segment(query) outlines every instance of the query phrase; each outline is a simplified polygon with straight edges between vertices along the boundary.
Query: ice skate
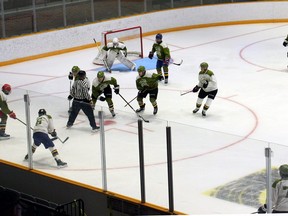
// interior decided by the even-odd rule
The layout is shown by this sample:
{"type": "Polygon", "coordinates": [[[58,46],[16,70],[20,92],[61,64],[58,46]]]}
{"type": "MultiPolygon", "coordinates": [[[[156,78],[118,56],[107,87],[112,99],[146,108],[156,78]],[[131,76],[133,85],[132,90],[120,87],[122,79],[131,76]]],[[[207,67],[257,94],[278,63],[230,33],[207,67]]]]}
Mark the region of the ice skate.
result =
{"type": "Polygon", "coordinates": [[[158,111],[158,106],[156,106],[155,108],[154,106],[153,114],[156,115],[158,111]]]}
{"type": "Polygon", "coordinates": [[[202,110],[202,116],[205,117],[206,115],[206,110],[202,110]]]}
{"type": "Polygon", "coordinates": [[[164,83],[164,84],[168,84],[168,78],[165,78],[164,83]]]}
{"type": "Polygon", "coordinates": [[[0,140],[10,139],[10,135],[5,133],[0,133],[0,140]]]}
{"type": "Polygon", "coordinates": [[[141,107],[140,105],[140,108],[136,110],[137,113],[141,112],[145,110],[145,105],[144,103],[141,107]]]}
{"type": "Polygon", "coordinates": [[[74,125],[68,122],[66,126],[67,130],[68,129],[72,127],[74,125]]]}
{"type": "Polygon", "coordinates": [[[59,159],[55,159],[56,163],[57,163],[57,167],[60,168],[62,168],[67,167],[67,163],[62,161],[59,159]]]}
{"type": "Polygon", "coordinates": [[[98,126],[94,127],[93,126],[92,131],[93,133],[99,131],[100,127],[98,126]]]}
{"type": "Polygon", "coordinates": [[[199,108],[195,108],[193,111],[193,113],[197,113],[199,110],[199,108]]]}
{"type": "Polygon", "coordinates": [[[115,117],[116,114],[115,114],[114,110],[111,110],[110,112],[113,118],[114,117],[115,117]]]}

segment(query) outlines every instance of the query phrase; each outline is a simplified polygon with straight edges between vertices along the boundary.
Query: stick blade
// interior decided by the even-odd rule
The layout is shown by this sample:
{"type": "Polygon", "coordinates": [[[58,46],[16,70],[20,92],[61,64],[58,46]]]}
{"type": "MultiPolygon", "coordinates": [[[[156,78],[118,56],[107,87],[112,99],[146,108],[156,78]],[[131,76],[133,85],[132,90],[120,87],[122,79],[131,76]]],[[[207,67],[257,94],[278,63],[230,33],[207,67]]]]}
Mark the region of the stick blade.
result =
{"type": "Polygon", "coordinates": [[[62,143],[64,143],[70,138],[68,137],[66,138],[65,139],[62,143]]]}

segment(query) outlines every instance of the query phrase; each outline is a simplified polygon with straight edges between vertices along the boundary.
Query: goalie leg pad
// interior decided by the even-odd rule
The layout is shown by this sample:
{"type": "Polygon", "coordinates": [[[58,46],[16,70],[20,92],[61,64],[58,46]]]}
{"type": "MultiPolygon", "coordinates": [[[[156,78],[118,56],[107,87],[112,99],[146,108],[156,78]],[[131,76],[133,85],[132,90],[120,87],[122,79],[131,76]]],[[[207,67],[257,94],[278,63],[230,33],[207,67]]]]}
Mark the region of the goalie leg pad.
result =
{"type": "Polygon", "coordinates": [[[117,57],[117,53],[113,50],[109,50],[108,53],[106,61],[108,67],[110,70],[114,62],[116,57],[117,57]]]}
{"type": "Polygon", "coordinates": [[[120,51],[117,57],[118,60],[127,67],[132,70],[136,67],[135,63],[134,63],[125,57],[125,55],[120,51]]]}

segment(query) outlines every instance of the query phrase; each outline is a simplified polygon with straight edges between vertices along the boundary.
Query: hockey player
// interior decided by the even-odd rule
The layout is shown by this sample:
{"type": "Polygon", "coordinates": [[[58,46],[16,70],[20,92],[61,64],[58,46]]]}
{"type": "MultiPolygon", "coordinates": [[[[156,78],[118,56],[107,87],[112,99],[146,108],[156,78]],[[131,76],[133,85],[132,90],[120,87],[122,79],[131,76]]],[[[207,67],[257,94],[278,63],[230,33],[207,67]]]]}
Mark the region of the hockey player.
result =
{"type": "Polygon", "coordinates": [[[127,58],[127,49],[126,45],[122,42],[120,42],[118,38],[114,38],[112,42],[107,43],[107,45],[102,48],[100,56],[103,56],[101,57],[103,60],[105,68],[106,66],[107,71],[111,72],[111,68],[116,58],[123,64],[131,70],[135,70],[136,66],[135,63],[134,63],[127,58]]]}
{"type": "MultiPolygon", "coordinates": [[[[288,43],[288,34],[283,43],[284,48],[285,47],[286,47],[288,43]]],[[[287,58],[288,56],[288,51],[287,53],[287,58]]],[[[288,69],[288,64],[287,67],[288,69]]]]}
{"type": "Polygon", "coordinates": [[[154,54],[155,51],[158,59],[156,65],[156,67],[157,73],[161,75],[160,78],[161,81],[163,79],[162,72],[162,66],[163,68],[165,80],[164,83],[167,84],[168,84],[168,78],[169,76],[168,71],[168,67],[170,60],[170,51],[167,45],[167,44],[162,41],[163,36],[160,33],[156,35],[156,39],[154,44],[153,45],[148,57],[151,59],[153,58],[154,54]]]}
{"type": "Polygon", "coordinates": [[[148,73],[147,74],[145,67],[143,66],[139,66],[138,69],[138,75],[136,79],[136,86],[139,91],[138,90],[137,100],[140,107],[140,108],[136,110],[136,112],[140,112],[145,110],[145,103],[143,102],[143,98],[145,98],[149,93],[150,99],[150,101],[154,109],[152,114],[156,115],[158,111],[157,101],[158,89],[158,82],[161,78],[161,74],[152,73],[154,74],[148,73]]]}
{"type": "MultiPolygon", "coordinates": [[[[279,167],[279,172],[281,179],[276,179],[272,185],[272,206],[273,210],[272,213],[288,213],[288,195],[287,197],[288,191],[288,164],[284,164],[279,167]]],[[[259,207],[258,212],[259,213],[266,213],[267,211],[267,207],[265,203],[263,206],[259,207]]]]}
{"type": "Polygon", "coordinates": [[[206,112],[211,105],[212,102],[217,94],[218,91],[216,78],[214,74],[211,70],[208,70],[208,65],[205,61],[200,64],[201,71],[199,73],[198,77],[199,83],[194,87],[192,91],[196,93],[200,88],[200,90],[196,104],[196,108],[193,111],[193,113],[197,113],[199,110],[205,97],[207,97],[207,99],[202,111],[202,116],[206,116],[206,112]]]}
{"type": "Polygon", "coordinates": [[[9,84],[5,84],[2,86],[2,90],[0,93],[0,120],[1,118],[0,127],[0,139],[9,139],[10,137],[10,135],[5,133],[8,116],[14,119],[16,119],[16,114],[12,111],[9,108],[7,102],[7,97],[5,97],[11,93],[11,87],[9,84]]]}
{"type": "Polygon", "coordinates": [[[101,101],[106,101],[108,105],[110,111],[113,117],[115,116],[114,107],[112,99],[112,91],[110,85],[113,85],[114,87],[114,92],[117,94],[119,94],[120,88],[118,84],[116,79],[112,77],[106,76],[105,75],[103,71],[99,71],[97,74],[97,77],[93,80],[92,87],[92,96],[93,106],[95,107],[96,102],[98,98],[98,96],[101,101]],[[101,96],[100,96],[103,92],[105,97],[101,96]]]}
{"type": "Polygon", "coordinates": [[[89,83],[86,78],[86,72],[82,70],[80,70],[77,75],[78,79],[75,80],[71,89],[70,94],[68,97],[68,101],[73,99],[71,112],[66,126],[68,128],[72,127],[81,109],[83,110],[89,121],[90,125],[92,128],[92,132],[96,132],[99,128],[96,124],[92,106],[92,101],[89,92],[90,87],[89,83]]]}
{"type": "MultiPolygon", "coordinates": [[[[37,117],[33,132],[33,140],[34,142],[32,146],[32,153],[34,153],[38,147],[42,144],[43,144],[46,149],[49,149],[57,164],[58,168],[66,167],[67,163],[62,161],[59,157],[59,154],[52,141],[49,137],[48,134],[49,134],[53,137],[57,137],[57,135],[56,131],[54,127],[53,121],[51,116],[47,114],[45,109],[40,109],[38,112],[38,117],[37,117]]],[[[24,159],[28,161],[28,154],[27,154],[24,159]]]]}
{"type": "Polygon", "coordinates": [[[76,79],[77,75],[80,70],[81,69],[77,66],[73,66],[70,72],[69,71],[68,79],[71,80],[76,79]]]}

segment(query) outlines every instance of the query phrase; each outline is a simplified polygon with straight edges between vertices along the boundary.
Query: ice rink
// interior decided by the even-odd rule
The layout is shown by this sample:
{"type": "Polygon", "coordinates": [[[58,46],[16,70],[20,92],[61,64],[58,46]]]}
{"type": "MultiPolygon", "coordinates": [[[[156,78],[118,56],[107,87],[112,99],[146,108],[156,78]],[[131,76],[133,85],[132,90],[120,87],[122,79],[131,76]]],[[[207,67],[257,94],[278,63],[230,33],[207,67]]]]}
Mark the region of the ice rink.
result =
{"type": "MultiPolygon", "coordinates": [[[[148,98],[144,99],[146,103],[146,109],[142,116],[151,123],[143,123],[144,133],[146,201],[168,208],[166,133],[166,126],[170,126],[172,133],[175,210],[190,214],[212,214],[237,213],[248,214],[255,211],[260,202],[265,179],[261,178],[261,173],[265,167],[264,148],[271,146],[273,153],[272,165],[276,167],[287,162],[288,146],[288,135],[287,131],[288,117],[287,113],[288,107],[288,68],[287,49],[282,44],[288,32],[288,23],[273,23],[214,27],[172,32],[163,34],[163,41],[168,44],[172,57],[175,61],[183,59],[183,65],[169,65],[169,84],[159,83],[158,105],[159,109],[157,116],[152,115],[152,107],[148,98]],[[197,94],[191,93],[181,96],[180,94],[193,88],[198,82],[199,63],[206,61],[209,65],[209,69],[213,71],[218,81],[218,94],[207,113],[207,117],[202,117],[201,112],[192,114],[197,98],[197,94]]],[[[102,188],[102,177],[99,133],[92,133],[86,116],[81,112],[73,127],[66,130],[69,104],[67,98],[69,94],[70,82],[67,75],[74,64],[86,71],[91,83],[101,67],[91,63],[98,51],[96,47],[89,49],[25,62],[7,66],[0,67],[0,84],[9,83],[12,87],[12,92],[8,97],[10,109],[14,111],[19,119],[26,121],[23,95],[28,93],[31,99],[31,122],[33,127],[39,108],[45,108],[52,115],[56,129],[60,138],[70,137],[64,145],[58,141],[54,142],[63,160],[68,163],[68,168],[58,169],[49,151],[42,146],[38,148],[33,157],[35,169],[97,187],[102,188]]],[[[108,190],[140,200],[140,189],[137,118],[132,109],[117,95],[112,94],[117,117],[112,118],[105,102],[98,101],[95,111],[96,120],[99,124],[98,111],[103,110],[105,114],[105,131],[108,190]]],[[[27,166],[29,164],[23,160],[27,150],[26,127],[21,122],[9,118],[6,132],[11,135],[11,140],[0,140],[0,158],[27,166]]],[[[112,74],[105,73],[117,79],[120,86],[120,93],[128,102],[135,97],[137,93],[135,82],[137,71],[117,71],[121,66],[115,65],[112,74]]],[[[143,37],[144,53],[147,56],[152,46],[155,35],[143,37]]],[[[143,65],[155,72],[155,61],[146,58],[136,61],[137,66],[143,65]]],[[[131,104],[137,110],[138,105],[135,99],[131,104]]]]}

